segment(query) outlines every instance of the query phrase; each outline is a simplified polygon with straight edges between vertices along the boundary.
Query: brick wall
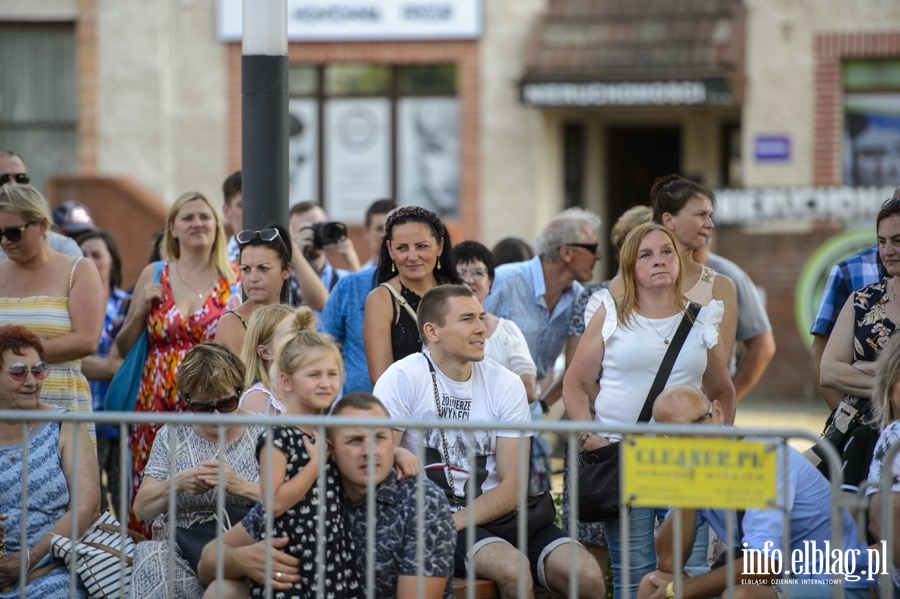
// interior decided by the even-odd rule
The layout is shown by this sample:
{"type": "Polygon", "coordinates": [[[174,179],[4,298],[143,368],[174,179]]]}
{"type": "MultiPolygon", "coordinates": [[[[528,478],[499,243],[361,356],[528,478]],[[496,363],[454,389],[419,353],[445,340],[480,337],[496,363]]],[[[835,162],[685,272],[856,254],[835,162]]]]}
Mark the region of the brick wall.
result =
{"type": "Polygon", "coordinates": [[[838,185],[842,183],[841,166],[843,111],[843,95],[841,71],[842,61],[852,59],[873,59],[900,55],[900,32],[840,33],[816,34],[814,42],[815,61],[814,74],[815,82],[813,176],[813,185],[838,185]]]}
{"type": "Polygon", "coordinates": [[[814,379],[809,363],[809,353],[797,325],[794,309],[796,287],[804,266],[815,249],[835,233],[833,228],[814,229],[807,233],[756,234],[747,232],[738,227],[723,227],[716,230],[716,252],[740,265],[766,293],[767,309],[777,346],[776,354],[759,384],[744,401],[752,401],[753,397],[772,399],[783,399],[793,402],[818,401],[814,379]]]}

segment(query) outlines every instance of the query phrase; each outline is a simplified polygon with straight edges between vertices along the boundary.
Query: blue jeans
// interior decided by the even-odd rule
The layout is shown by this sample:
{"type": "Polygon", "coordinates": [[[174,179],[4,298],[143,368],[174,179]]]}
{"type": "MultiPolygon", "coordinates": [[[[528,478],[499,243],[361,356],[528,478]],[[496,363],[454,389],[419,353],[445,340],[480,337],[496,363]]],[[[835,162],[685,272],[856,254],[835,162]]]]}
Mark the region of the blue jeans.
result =
{"type": "MultiPolygon", "coordinates": [[[[614,587],[614,599],[632,599],[636,596],[642,577],[657,569],[657,556],[655,550],[655,532],[657,523],[662,523],[668,510],[667,508],[632,508],[628,516],[629,536],[628,562],[629,584],[627,589],[623,588],[622,573],[625,557],[622,551],[621,528],[619,520],[604,522],[612,567],[614,587]]],[[[685,567],[706,566],[709,540],[709,526],[705,524],[698,529],[693,550],[685,567]]]]}

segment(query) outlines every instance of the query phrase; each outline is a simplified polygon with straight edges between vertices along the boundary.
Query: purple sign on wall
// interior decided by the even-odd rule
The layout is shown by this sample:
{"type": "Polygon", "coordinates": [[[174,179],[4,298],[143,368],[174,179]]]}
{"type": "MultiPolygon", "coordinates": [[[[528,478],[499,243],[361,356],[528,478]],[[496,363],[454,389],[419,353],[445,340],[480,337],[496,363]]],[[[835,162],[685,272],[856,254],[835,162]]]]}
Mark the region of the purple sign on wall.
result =
{"type": "Polygon", "coordinates": [[[754,144],[754,156],[757,161],[786,161],[790,159],[790,138],[786,135],[760,135],[755,137],[754,144]]]}

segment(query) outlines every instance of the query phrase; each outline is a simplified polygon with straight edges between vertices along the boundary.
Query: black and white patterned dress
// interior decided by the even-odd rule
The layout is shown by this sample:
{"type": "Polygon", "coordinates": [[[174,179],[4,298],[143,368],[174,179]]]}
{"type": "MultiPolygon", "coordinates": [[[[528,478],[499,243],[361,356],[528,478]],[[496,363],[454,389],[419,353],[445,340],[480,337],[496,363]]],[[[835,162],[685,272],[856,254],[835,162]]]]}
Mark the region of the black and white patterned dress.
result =
{"type": "MultiPolygon", "coordinates": [[[[340,481],[336,467],[328,461],[325,468],[325,498],[320,497],[318,479],[313,485],[309,492],[295,505],[273,520],[273,537],[287,537],[291,540],[284,551],[300,560],[300,581],[287,591],[274,591],[272,596],[277,599],[316,597],[320,587],[317,577],[317,568],[320,561],[324,563],[324,596],[329,599],[347,599],[362,596],[352,557],[353,545],[342,515],[340,481]],[[325,502],[325,556],[317,556],[318,508],[320,501],[325,502]]],[[[310,462],[310,457],[303,443],[302,434],[298,428],[289,426],[272,428],[272,444],[286,456],[285,482],[294,477],[305,467],[318,468],[317,464],[310,462]]],[[[255,513],[263,519],[259,526],[246,528],[259,530],[259,539],[265,539],[264,510],[252,510],[249,518],[255,513]]],[[[251,581],[251,597],[265,597],[265,587],[251,581]]],[[[258,457],[265,443],[265,434],[259,440],[257,451],[258,457]]],[[[324,438],[316,441],[324,444],[324,438]]]]}

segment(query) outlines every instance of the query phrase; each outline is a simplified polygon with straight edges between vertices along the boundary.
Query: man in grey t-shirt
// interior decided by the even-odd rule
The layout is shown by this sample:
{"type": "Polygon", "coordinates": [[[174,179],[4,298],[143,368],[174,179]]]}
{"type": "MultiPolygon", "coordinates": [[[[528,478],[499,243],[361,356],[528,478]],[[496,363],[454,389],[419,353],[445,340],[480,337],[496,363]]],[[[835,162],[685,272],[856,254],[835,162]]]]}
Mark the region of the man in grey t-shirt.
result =
{"type": "Polygon", "coordinates": [[[695,259],[733,280],[737,293],[737,317],[736,340],[744,344],[744,352],[734,366],[733,360],[731,370],[736,403],[753,388],[761,377],[774,355],[776,347],[769,320],[761,297],[757,287],[746,272],[733,262],[711,252],[706,247],[703,252],[694,252],[695,259]]]}

